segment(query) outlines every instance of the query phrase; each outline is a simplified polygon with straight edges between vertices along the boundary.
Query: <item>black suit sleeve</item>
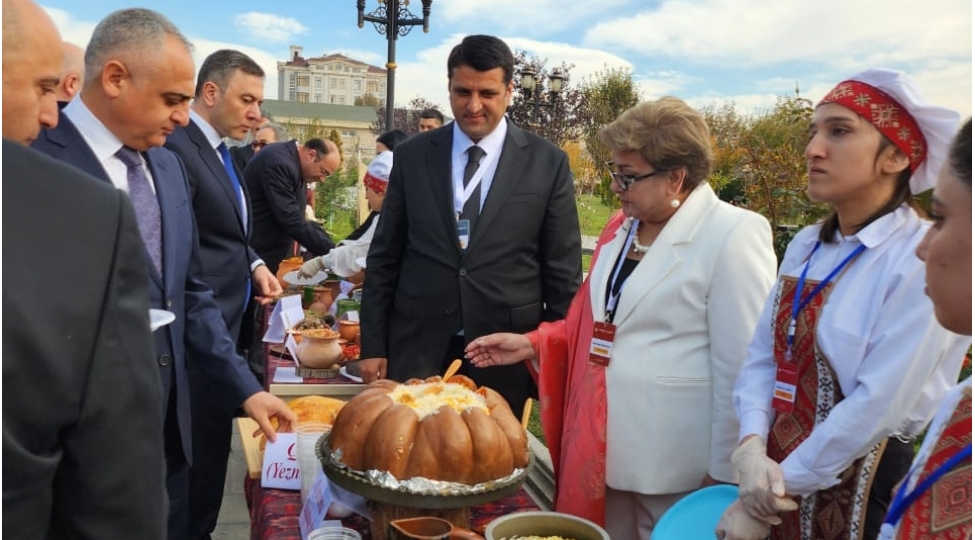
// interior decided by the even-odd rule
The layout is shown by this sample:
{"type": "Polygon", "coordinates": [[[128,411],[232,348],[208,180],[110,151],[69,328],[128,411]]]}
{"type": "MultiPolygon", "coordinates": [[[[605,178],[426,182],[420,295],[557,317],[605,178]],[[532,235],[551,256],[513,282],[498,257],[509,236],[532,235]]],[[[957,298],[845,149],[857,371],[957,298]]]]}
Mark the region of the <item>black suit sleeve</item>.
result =
{"type": "Polygon", "coordinates": [[[299,182],[295,186],[295,181],[286,166],[276,163],[270,163],[261,172],[260,186],[264,189],[270,210],[274,218],[291,238],[295,239],[310,252],[315,255],[324,255],[336,246],[330,237],[319,224],[304,220],[305,204],[299,204],[296,192],[306,189],[304,182],[299,182]]]}
{"type": "Polygon", "coordinates": [[[368,286],[363,287],[363,292],[360,319],[362,340],[360,358],[388,358],[389,315],[392,311],[393,303],[398,286],[400,269],[405,250],[408,227],[401,161],[397,155],[393,162],[387,191],[374,235],[370,244],[364,282],[368,282],[368,286]]]}
{"type": "Polygon", "coordinates": [[[72,522],[68,528],[81,531],[84,538],[165,538],[165,501],[163,423],[161,387],[158,368],[155,364],[147,321],[148,293],[142,245],[132,205],[119,196],[120,218],[115,253],[90,367],[85,380],[77,424],[63,431],[65,459],[57,478],[55,497],[64,497],[65,516],[72,522]]]}
{"type": "Polygon", "coordinates": [[[579,231],[578,211],[575,202],[573,178],[566,154],[561,152],[555,187],[548,205],[540,237],[540,259],[542,266],[542,297],[544,302],[543,321],[553,321],[563,319],[572,300],[581,282],[582,273],[581,264],[581,245],[579,231]]]}

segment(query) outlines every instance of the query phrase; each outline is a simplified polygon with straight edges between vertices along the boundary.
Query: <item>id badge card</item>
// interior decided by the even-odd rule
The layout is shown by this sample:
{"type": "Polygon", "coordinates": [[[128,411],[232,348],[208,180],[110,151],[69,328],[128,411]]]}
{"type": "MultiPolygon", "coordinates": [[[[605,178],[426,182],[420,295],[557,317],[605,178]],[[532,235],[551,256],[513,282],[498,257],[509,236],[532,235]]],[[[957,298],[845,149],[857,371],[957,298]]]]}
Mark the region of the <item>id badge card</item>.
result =
{"type": "Polygon", "coordinates": [[[603,366],[608,366],[610,359],[616,330],[615,325],[603,322],[595,322],[594,327],[593,334],[590,346],[589,361],[595,364],[603,366]]]}
{"type": "Polygon", "coordinates": [[[777,364],[773,395],[772,406],[774,410],[784,413],[791,413],[794,407],[799,376],[798,371],[798,365],[794,363],[780,362],[777,364]]]}
{"type": "Polygon", "coordinates": [[[466,250],[468,247],[470,239],[470,219],[457,219],[457,227],[459,242],[461,250],[466,250]]]}

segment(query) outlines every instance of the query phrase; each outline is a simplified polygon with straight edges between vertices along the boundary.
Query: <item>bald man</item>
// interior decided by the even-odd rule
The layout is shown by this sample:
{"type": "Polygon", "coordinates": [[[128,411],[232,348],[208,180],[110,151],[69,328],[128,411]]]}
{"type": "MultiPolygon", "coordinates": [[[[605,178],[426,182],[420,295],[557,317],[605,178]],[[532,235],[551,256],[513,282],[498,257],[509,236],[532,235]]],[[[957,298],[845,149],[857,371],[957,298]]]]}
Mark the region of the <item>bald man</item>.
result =
{"type": "Polygon", "coordinates": [[[30,145],[43,127],[56,127],[58,119],[58,111],[55,91],[59,83],[62,64],[61,38],[56,27],[43,9],[28,0],[3,0],[3,12],[2,89],[3,137],[24,145],[30,145]]]}
{"type": "Polygon", "coordinates": [[[65,41],[62,46],[64,56],[60,82],[57,88],[57,102],[62,103],[69,102],[77,93],[81,88],[82,83],[84,79],[84,49],[79,46],[69,42],[65,41]]]}
{"type": "Polygon", "coordinates": [[[155,364],[149,322],[149,294],[142,245],[132,204],[120,190],[24,146],[42,129],[57,124],[55,93],[61,67],[61,39],[49,16],[29,0],[3,0],[3,175],[4,255],[20,261],[43,261],[54,253],[71,261],[71,282],[79,287],[67,304],[51,284],[51,277],[29,265],[8,265],[4,271],[2,369],[3,391],[3,538],[36,539],[165,538],[166,506],[161,384],[155,364]]]}

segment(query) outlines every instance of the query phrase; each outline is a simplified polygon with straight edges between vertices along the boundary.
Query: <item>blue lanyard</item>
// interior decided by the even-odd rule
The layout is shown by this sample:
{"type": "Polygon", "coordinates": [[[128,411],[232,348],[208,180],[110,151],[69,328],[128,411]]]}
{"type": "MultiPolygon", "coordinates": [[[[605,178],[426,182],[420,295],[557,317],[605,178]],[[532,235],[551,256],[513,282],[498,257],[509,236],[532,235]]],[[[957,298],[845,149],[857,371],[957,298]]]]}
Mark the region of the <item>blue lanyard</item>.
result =
{"type": "Polygon", "coordinates": [[[786,352],[787,361],[791,359],[797,320],[799,312],[828,285],[835,276],[848,264],[857,256],[865,250],[866,246],[862,244],[859,246],[837,265],[809,294],[802,298],[801,295],[812,258],[821,245],[821,242],[817,241],[807,260],[796,287],[792,308],[791,317],[788,329],[787,338],[787,342],[788,346],[786,352]]]}
{"type": "Polygon", "coordinates": [[[972,456],[972,446],[970,442],[966,447],[959,450],[950,459],[935,470],[920,484],[905,496],[908,479],[903,481],[889,509],[884,524],[895,525],[914,501],[931,487],[936,481],[962,461],[972,456]]]}
{"type": "Polygon", "coordinates": [[[607,299],[605,319],[604,322],[610,322],[610,315],[614,312],[618,301],[622,291],[622,283],[619,289],[615,294],[613,292],[615,284],[623,265],[624,261],[633,241],[636,232],[638,228],[638,222],[633,219],[627,239],[619,256],[615,270],[612,277],[609,292],[609,298],[607,299]]]}

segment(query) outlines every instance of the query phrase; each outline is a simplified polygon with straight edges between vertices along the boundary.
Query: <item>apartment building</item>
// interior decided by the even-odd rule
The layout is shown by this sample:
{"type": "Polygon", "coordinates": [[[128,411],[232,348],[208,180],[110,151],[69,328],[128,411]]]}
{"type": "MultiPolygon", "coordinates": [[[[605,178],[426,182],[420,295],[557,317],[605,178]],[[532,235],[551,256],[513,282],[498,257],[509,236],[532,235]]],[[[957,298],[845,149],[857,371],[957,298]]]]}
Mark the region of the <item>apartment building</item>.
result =
{"type": "Polygon", "coordinates": [[[370,94],[378,99],[381,106],[385,106],[387,70],[338,54],[332,54],[320,57],[306,58],[302,56],[303,46],[291,45],[290,50],[290,60],[277,62],[278,78],[278,100],[306,103],[315,103],[337,105],[354,105],[356,99],[366,94],[370,94]]]}

